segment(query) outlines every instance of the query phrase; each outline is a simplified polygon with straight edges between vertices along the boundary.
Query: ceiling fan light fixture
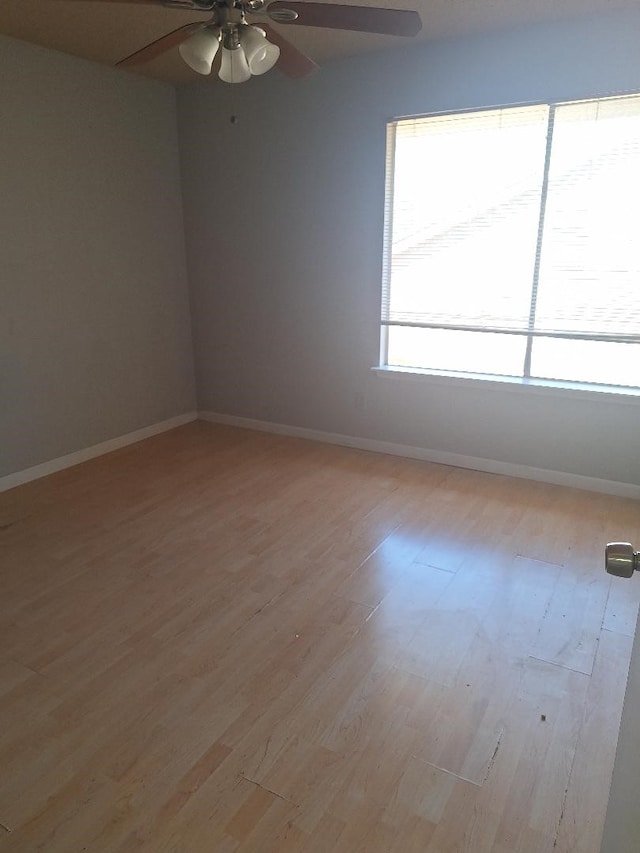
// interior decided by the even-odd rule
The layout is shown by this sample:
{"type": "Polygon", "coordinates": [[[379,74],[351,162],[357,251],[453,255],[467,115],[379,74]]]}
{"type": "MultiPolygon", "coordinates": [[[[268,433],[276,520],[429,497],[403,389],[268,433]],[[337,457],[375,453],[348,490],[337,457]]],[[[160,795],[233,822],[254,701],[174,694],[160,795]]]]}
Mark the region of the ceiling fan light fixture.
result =
{"type": "Polygon", "coordinates": [[[221,64],[219,75],[220,79],[229,83],[240,83],[249,80],[251,76],[251,72],[243,48],[239,46],[233,50],[223,46],[221,64]]]}
{"type": "Polygon", "coordinates": [[[220,45],[220,30],[216,27],[207,27],[189,38],[179,46],[179,51],[186,64],[199,74],[207,75],[211,73],[212,65],[220,45]]]}
{"type": "Polygon", "coordinates": [[[249,68],[252,75],[261,75],[270,70],[276,63],[280,55],[280,48],[270,43],[267,39],[264,30],[258,27],[244,24],[239,31],[239,39],[241,46],[245,53],[249,68]]]}
{"type": "Polygon", "coordinates": [[[287,40],[278,29],[265,22],[261,27],[248,23],[247,18],[259,13],[278,23],[397,36],[416,36],[422,25],[418,11],[345,4],[340,1],[308,0],[119,0],[123,2],[150,3],[203,12],[213,12],[209,20],[186,23],[147,44],[115,63],[119,67],[128,68],[148,62],[178,46],[185,63],[199,74],[210,74],[214,60],[222,46],[220,77],[223,81],[238,83],[268,72],[276,63],[285,75],[294,79],[307,76],[318,69],[317,64],[287,40]]]}

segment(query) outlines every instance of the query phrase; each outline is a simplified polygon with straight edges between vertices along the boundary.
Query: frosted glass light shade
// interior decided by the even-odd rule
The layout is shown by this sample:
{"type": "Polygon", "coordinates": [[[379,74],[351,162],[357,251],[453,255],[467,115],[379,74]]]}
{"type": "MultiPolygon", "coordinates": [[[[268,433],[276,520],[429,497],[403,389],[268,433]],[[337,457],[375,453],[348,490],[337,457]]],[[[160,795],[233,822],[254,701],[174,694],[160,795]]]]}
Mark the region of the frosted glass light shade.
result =
{"type": "Polygon", "coordinates": [[[255,26],[246,25],[241,27],[239,34],[240,42],[245,51],[247,61],[251,74],[258,75],[265,73],[273,67],[279,58],[280,48],[270,43],[266,38],[263,30],[255,26]]]}
{"type": "Polygon", "coordinates": [[[237,83],[244,82],[250,79],[251,74],[244,51],[242,47],[232,50],[222,47],[222,54],[221,66],[219,74],[220,79],[229,83],[237,83]]]}
{"type": "Polygon", "coordinates": [[[179,46],[179,51],[184,61],[196,72],[205,75],[211,74],[213,60],[218,52],[220,31],[216,28],[205,28],[188,39],[179,46]]]}
{"type": "Polygon", "coordinates": [[[254,57],[250,65],[250,70],[253,75],[261,75],[272,69],[278,60],[280,55],[280,47],[268,42],[262,55],[254,57]]]}

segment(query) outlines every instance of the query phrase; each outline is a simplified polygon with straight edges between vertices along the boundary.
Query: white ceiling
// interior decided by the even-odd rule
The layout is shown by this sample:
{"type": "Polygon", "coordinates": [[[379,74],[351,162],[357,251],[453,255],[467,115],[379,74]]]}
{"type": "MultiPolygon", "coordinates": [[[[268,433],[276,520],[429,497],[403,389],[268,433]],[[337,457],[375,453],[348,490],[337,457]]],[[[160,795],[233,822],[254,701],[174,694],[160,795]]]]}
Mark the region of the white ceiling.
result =
{"type": "MultiPolygon", "coordinates": [[[[279,26],[280,31],[301,50],[321,65],[329,59],[401,47],[409,43],[502,30],[532,23],[555,21],[606,14],[615,10],[637,8],[639,0],[358,0],[351,4],[413,9],[419,11],[424,30],[414,39],[313,28],[279,26]]],[[[157,38],[189,21],[205,20],[210,16],[162,7],[76,0],[0,0],[0,33],[111,65],[157,38]]],[[[183,83],[202,78],[190,71],[181,60],[176,47],[160,58],[137,69],[140,73],[173,83],[183,83]]]]}

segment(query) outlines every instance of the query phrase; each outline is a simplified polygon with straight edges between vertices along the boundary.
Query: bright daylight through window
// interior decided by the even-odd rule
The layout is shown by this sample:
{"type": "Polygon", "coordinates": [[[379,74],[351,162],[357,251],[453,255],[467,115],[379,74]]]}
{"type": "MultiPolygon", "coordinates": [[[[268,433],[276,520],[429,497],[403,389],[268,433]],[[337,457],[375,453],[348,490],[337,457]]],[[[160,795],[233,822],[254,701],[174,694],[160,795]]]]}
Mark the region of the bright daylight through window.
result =
{"type": "Polygon", "coordinates": [[[387,128],[387,184],[382,321],[382,365],[422,369],[435,372],[634,387],[640,387],[640,95],[597,100],[499,109],[392,121],[387,128]]]}

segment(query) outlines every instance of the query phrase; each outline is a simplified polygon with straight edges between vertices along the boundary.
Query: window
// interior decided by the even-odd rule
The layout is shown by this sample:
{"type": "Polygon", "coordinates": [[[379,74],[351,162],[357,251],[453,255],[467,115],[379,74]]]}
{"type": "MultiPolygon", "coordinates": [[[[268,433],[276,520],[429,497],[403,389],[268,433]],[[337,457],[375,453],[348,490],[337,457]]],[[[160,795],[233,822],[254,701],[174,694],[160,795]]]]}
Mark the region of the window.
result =
{"type": "Polygon", "coordinates": [[[440,372],[640,388],[640,95],[597,100],[496,109],[393,121],[387,127],[387,183],[382,312],[382,365],[440,372]]]}

